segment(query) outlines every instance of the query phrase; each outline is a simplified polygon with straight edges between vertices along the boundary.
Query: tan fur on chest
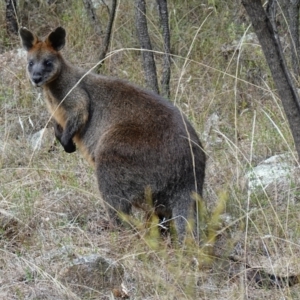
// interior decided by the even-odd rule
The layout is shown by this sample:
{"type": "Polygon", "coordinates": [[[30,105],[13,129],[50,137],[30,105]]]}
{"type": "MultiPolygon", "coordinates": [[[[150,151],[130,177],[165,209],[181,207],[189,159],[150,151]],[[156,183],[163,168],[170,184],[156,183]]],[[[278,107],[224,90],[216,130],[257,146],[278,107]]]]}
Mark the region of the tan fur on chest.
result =
{"type": "Polygon", "coordinates": [[[91,167],[95,168],[95,159],[94,159],[92,154],[89,152],[87,148],[82,141],[78,136],[79,135],[75,135],[73,139],[76,145],[81,153],[86,159],[89,163],[91,167]]]}
{"type": "MultiPolygon", "coordinates": [[[[48,109],[52,116],[58,124],[60,124],[65,129],[67,117],[66,119],[66,117],[68,114],[65,110],[61,104],[59,104],[57,100],[51,94],[46,92],[46,102],[48,109]]],[[[90,164],[93,167],[95,167],[95,163],[93,158],[84,144],[77,134],[76,134],[73,139],[80,151],[90,164]]]]}
{"type": "Polygon", "coordinates": [[[52,117],[58,124],[64,128],[65,128],[66,122],[66,112],[61,104],[50,94],[46,92],[45,94],[46,102],[48,109],[52,117]]]}

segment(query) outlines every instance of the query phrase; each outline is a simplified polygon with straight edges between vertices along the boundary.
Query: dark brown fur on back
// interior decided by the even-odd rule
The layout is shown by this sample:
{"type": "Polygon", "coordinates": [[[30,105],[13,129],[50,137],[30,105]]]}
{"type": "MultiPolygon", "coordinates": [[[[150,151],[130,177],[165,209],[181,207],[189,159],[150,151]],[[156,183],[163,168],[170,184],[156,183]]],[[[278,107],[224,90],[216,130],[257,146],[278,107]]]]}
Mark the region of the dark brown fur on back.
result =
{"type": "Polygon", "coordinates": [[[150,189],[152,196],[153,204],[160,219],[173,217],[179,238],[183,239],[186,229],[187,220],[190,216],[190,211],[195,205],[191,196],[194,191],[201,195],[204,177],[205,165],[205,156],[200,142],[195,131],[187,120],[176,107],[156,94],[144,90],[124,81],[90,73],[83,77],[84,71],[70,65],[59,53],[65,42],[65,30],[60,27],[48,35],[45,41],[40,41],[36,36],[26,29],[21,29],[20,34],[24,47],[28,52],[28,71],[32,84],[43,87],[48,108],[55,121],[55,134],[67,152],[74,152],[77,146],[95,168],[100,192],[109,212],[111,219],[118,220],[118,212],[129,214],[132,206],[142,207],[145,203],[145,190],[150,189]]]}

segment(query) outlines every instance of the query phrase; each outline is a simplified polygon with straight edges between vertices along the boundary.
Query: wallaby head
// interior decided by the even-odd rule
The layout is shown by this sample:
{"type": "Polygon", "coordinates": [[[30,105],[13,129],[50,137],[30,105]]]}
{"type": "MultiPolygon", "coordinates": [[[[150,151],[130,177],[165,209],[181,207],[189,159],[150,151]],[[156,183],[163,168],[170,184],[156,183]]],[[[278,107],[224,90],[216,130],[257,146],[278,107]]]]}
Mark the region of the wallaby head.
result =
{"type": "Polygon", "coordinates": [[[59,52],[65,45],[65,38],[66,34],[65,30],[61,27],[57,28],[48,35],[45,40],[41,40],[29,30],[24,27],[20,29],[20,35],[23,47],[27,52],[27,70],[31,81],[33,85],[39,87],[50,82],[56,78],[60,72],[61,68],[61,56],[59,52]]]}

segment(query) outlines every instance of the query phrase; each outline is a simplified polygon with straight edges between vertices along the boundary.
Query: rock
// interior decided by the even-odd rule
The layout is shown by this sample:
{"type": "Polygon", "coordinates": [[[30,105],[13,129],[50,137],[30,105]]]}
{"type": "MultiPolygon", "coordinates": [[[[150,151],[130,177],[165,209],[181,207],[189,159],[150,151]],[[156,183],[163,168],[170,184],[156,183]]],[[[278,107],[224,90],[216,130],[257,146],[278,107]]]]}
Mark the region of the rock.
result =
{"type": "Polygon", "coordinates": [[[47,150],[50,150],[53,145],[55,141],[55,137],[53,128],[44,128],[39,131],[35,133],[29,137],[29,142],[31,146],[34,151],[39,150],[40,150],[43,148],[47,148],[47,150]]]}
{"type": "Polygon", "coordinates": [[[292,171],[296,168],[290,155],[291,154],[279,154],[281,155],[276,155],[269,158],[260,163],[245,175],[248,180],[248,187],[250,191],[256,190],[257,188],[266,189],[270,184],[275,183],[279,183],[288,180],[292,171]]]}
{"type": "Polygon", "coordinates": [[[124,279],[124,267],[111,259],[105,258],[96,254],[92,254],[90,255],[81,257],[73,260],[73,265],[61,274],[61,279],[63,283],[71,287],[74,292],[82,297],[84,294],[85,296],[89,293],[93,293],[93,291],[101,291],[101,293],[107,293],[109,294],[113,292],[115,294],[117,290],[121,292],[124,290],[124,286],[122,283],[124,279]]]}

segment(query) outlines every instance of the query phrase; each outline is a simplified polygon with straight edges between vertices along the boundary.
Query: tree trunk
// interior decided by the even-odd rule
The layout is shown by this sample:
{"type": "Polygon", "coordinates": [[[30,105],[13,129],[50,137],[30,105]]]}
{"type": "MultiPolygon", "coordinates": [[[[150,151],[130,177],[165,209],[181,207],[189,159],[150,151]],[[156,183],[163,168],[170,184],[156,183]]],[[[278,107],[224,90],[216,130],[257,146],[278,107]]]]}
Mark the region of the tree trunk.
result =
{"type": "Polygon", "coordinates": [[[157,93],[159,93],[158,83],[157,78],[156,67],[150,39],[148,32],[147,22],[146,17],[146,9],[145,0],[136,0],[135,8],[136,10],[136,26],[140,47],[142,51],[142,55],[143,65],[145,76],[147,87],[157,93]]]}
{"type": "Polygon", "coordinates": [[[277,89],[283,105],[291,130],[294,140],[296,149],[298,154],[298,159],[300,156],[300,104],[298,93],[294,86],[289,72],[286,66],[285,60],[283,56],[277,33],[274,29],[271,22],[261,4],[261,0],[242,0],[242,3],[246,10],[249,16],[260,43],[273,77],[277,89]]]}
{"type": "Polygon", "coordinates": [[[169,28],[168,13],[167,0],[157,0],[158,7],[159,11],[160,20],[163,32],[164,48],[165,56],[164,54],[163,71],[161,82],[161,85],[162,95],[167,98],[171,97],[170,96],[170,85],[169,87],[171,73],[170,62],[171,64],[170,55],[170,33],[169,28]]]}
{"type": "Polygon", "coordinates": [[[18,30],[17,13],[17,9],[16,0],[5,0],[6,6],[6,18],[7,32],[10,34],[18,34],[18,30]]]}

